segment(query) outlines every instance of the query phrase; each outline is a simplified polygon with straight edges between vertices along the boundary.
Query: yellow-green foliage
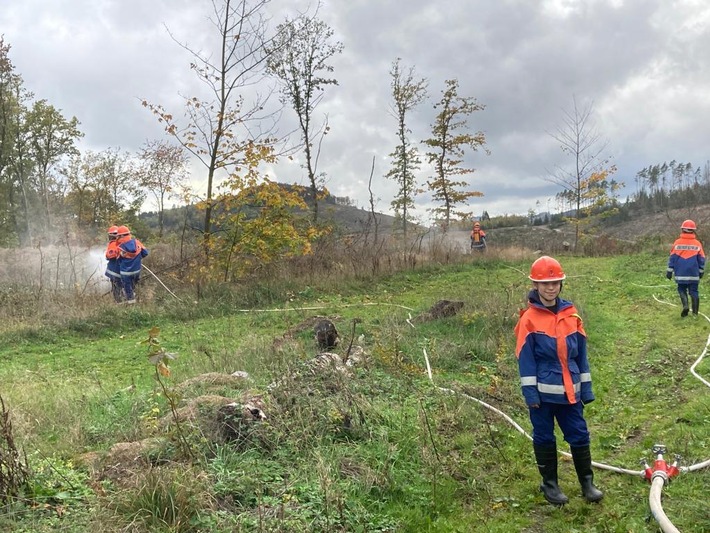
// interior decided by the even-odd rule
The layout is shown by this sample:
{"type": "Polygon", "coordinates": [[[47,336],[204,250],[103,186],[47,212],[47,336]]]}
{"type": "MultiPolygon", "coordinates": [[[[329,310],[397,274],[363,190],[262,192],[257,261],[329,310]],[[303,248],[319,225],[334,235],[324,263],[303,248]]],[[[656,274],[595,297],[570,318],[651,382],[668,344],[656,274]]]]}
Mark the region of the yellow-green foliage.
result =
{"type": "Polygon", "coordinates": [[[260,164],[275,162],[273,147],[252,143],[247,146],[242,165],[221,185],[222,193],[215,202],[220,206],[215,223],[222,229],[209,240],[211,264],[209,271],[225,281],[240,278],[278,260],[295,256],[306,255],[311,252],[311,243],[318,235],[318,231],[310,226],[304,218],[298,216],[298,212],[307,210],[307,206],[297,191],[291,191],[271,181],[259,172],[260,164]]]}

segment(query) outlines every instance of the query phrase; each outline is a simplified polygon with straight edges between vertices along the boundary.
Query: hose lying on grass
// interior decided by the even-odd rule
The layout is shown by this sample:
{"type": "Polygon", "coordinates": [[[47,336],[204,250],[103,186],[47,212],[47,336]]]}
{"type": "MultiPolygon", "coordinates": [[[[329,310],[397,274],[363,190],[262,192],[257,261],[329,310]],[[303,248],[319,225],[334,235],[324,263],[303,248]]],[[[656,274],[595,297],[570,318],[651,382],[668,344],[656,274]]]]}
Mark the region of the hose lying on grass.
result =
{"type": "MultiPolygon", "coordinates": [[[[679,531],[668,518],[663,510],[661,502],[661,495],[663,487],[669,481],[667,477],[653,476],[649,498],[649,503],[652,513],[664,533],[679,533],[679,531]]],[[[508,415],[499,409],[473,396],[447,388],[434,385],[432,370],[427,352],[424,348],[423,351],[429,381],[440,391],[449,394],[459,395],[484,407],[494,412],[503,418],[522,434],[532,441],[532,436],[508,415]]],[[[592,465],[600,469],[623,474],[627,474],[644,478],[646,474],[646,470],[632,470],[592,461],[592,465]]],[[[710,383],[698,374],[695,369],[704,358],[710,346],[710,335],[709,335],[704,349],[698,358],[690,368],[690,373],[710,388],[710,383]]],[[[680,472],[691,472],[710,467],[710,459],[687,467],[679,467],[680,472]]],[[[654,299],[660,303],[674,305],[660,300],[654,294],[654,299]]],[[[407,322],[411,327],[415,328],[410,316],[407,322]]],[[[700,312],[700,315],[710,322],[710,318],[700,312]]],[[[569,452],[559,452],[563,455],[571,457],[569,452]]]]}

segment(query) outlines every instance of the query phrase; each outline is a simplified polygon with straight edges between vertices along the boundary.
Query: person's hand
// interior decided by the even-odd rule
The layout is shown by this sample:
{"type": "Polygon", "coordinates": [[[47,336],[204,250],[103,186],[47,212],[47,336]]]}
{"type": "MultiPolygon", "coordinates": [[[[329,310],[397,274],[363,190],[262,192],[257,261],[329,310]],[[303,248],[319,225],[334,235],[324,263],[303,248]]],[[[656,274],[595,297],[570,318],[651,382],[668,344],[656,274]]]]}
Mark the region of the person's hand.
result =
{"type": "Polygon", "coordinates": [[[669,280],[673,279],[672,278],[672,273],[671,271],[667,271],[666,274],[666,278],[669,280]]]}
{"type": "Polygon", "coordinates": [[[535,409],[539,408],[539,404],[532,404],[531,403],[530,408],[535,409]]]}

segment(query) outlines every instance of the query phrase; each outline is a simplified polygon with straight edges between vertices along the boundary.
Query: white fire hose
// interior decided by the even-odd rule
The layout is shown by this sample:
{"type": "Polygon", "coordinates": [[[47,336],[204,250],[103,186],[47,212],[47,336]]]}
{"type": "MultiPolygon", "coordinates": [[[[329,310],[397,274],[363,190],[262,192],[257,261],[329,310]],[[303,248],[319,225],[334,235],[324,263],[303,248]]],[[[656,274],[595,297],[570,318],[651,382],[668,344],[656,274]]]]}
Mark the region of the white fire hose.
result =
{"type": "MultiPolygon", "coordinates": [[[[663,487],[670,482],[671,478],[682,472],[691,472],[710,467],[710,459],[690,466],[677,467],[678,457],[672,465],[667,465],[663,457],[666,448],[661,445],[655,445],[652,451],[658,455],[653,468],[647,465],[644,470],[632,470],[596,462],[592,462],[593,466],[603,470],[645,478],[652,482],[649,497],[650,510],[664,533],[681,533],[668,518],[662,507],[661,498],[663,487]]],[[[429,380],[438,390],[451,394],[457,394],[477,403],[501,416],[518,431],[532,441],[532,436],[508,415],[499,409],[475,397],[450,389],[434,385],[432,370],[426,349],[423,350],[429,380]]],[[[690,372],[706,386],[710,387],[710,382],[700,376],[695,369],[705,356],[710,346],[710,334],[702,353],[691,367],[690,372]]],[[[410,316],[407,322],[411,327],[415,328],[410,316]]],[[[661,303],[669,305],[674,305],[657,299],[654,294],[654,299],[661,303]]],[[[700,312],[700,315],[710,322],[710,318],[700,312]]],[[[563,455],[570,457],[568,452],[559,452],[563,455]]]]}

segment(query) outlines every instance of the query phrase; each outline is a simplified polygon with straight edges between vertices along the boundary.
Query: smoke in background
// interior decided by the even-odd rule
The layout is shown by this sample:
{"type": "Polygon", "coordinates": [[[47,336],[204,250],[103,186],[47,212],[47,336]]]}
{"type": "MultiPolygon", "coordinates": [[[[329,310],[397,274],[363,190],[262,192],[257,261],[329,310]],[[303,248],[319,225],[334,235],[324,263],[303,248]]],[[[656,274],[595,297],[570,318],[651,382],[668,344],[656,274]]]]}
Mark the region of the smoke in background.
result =
{"type": "Polygon", "coordinates": [[[0,284],[40,288],[47,290],[64,290],[73,288],[79,292],[102,293],[110,290],[110,283],[104,274],[106,266],[105,248],[76,248],[48,246],[41,248],[24,248],[0,249],[0,284]]]}

